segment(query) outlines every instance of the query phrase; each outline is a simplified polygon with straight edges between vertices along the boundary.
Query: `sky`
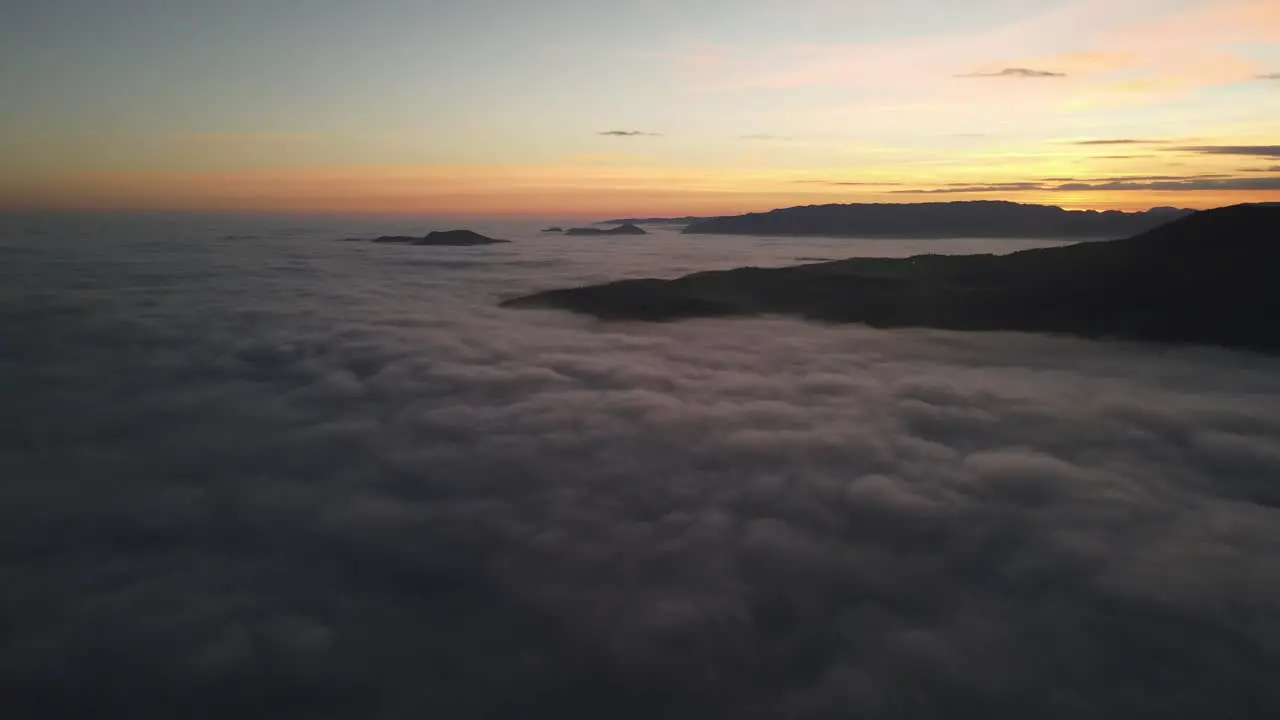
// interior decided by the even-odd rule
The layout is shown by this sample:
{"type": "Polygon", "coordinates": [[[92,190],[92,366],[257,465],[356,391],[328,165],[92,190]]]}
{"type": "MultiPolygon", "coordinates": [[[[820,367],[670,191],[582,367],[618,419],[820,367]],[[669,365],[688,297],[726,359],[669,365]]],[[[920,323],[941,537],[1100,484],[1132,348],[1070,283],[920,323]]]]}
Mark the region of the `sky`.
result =
{"type": "Polygon", "coordinates": [[[1280,198],[1280,3],[1270,0],[996,0],[944,3],[928,0],[636,0],[623,4],[577,0],[368,0],[222,0],[213,4],[156,0],[0,0],[0,159],[0,209],[108,209],[333,212],[509,217],[581,217],[736,213],[809,203],[1006,199],[1083,208],[1207,207],[1280,198]]]}

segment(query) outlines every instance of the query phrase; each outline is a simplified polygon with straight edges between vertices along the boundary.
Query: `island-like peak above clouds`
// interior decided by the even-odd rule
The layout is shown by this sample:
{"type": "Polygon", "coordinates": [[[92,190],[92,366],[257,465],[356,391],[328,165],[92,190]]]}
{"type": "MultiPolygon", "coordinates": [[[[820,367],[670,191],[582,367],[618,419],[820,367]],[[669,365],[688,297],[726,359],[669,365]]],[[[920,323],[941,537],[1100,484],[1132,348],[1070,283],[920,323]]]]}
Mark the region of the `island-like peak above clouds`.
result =
{"type": "Polygon", "coordinates": [[[930,327],[958,330],[1009,330],[1219,345],[1280,352],[1280,327],[1272,315],[1280,303],[1280,287],[1273,275],[1280,262],[1280,208],[1247,204],[1196,213],[1127,239],[1021,251],[1008,255],[920,256],[904,259],[853,259],[772,269],[748,268],[694,274],[673,280],[641,279],[545,292],[504,302],[507,307],[554,307],[608,319],[661,321],[704,316],[787,314],[823,321],[863,323],[879,327],[930,327]]]}
{"type": "MultiPolygon", "coordinates": [[[[490,238],[470,230],[461,229],[445,231],[433,231],[422,237],[404,236],[383,236],[367,240],[375,243],[397,243],[424,246],[477,246],[508,243],[508,240],[490,238]]],[[[366,239],[349,237],[348,241],[358,242],[366,239]]]]}
{"type": "Polygon", "coordinates": [[[647,231],[631,223],[625,223],[617,227],[606,229],[588,227],[584,228],[571,228],[565,231],[565,235],[583,236],[606,235],[648,235],[647,231]]]}
{"type": "Polygon", "coordinates": [[[839,204],[793,207],[765,212],[717,218],[691,223],[683,232],[689,234],[722,234],[849,237],[955,237],[1106,238],[1123,237],[1149,229],[1192,212],[1176,208],[1159,208],[1138,212],[1102,211],[1073,211],[1054,206],[1023,204],[1004,201],[963,201],[955,202],[872,204],[839,204]]]}

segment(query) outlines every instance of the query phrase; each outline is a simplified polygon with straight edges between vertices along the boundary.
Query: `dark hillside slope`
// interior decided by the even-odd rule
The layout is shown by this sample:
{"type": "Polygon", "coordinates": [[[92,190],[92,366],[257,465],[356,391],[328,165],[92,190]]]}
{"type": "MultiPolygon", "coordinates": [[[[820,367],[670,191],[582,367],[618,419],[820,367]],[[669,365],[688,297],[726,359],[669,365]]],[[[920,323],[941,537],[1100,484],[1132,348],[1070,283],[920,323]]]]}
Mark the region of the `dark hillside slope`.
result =
{"type": "Polygon", "coordinates": [[[703,316],[787,314],[831,322],[858,322],[880,327],[918,326],[963,330],[1011,330],[1221,345],[1269,351],[1280,350],[1280,281],[1280,207],[1241,205],[1196,213],[1131,238],[1023,251],[1008,255],[920,256],[904,259],[854,259],[772,269],[748,268],[695,274],[672,280],[636,280],[546,292],[504,302],[508,307],[556,307],[608,319],[667,320],[703,316]]]}

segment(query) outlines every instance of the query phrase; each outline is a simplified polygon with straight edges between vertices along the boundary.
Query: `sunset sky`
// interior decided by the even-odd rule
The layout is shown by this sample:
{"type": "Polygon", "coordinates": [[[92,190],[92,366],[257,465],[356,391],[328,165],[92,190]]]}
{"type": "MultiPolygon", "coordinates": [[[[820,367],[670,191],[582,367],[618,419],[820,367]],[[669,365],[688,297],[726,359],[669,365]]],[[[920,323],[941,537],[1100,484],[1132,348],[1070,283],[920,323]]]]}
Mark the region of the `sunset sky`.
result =
{"type": "Polygon", "coordinates": [[[0,0],[0,208],[309,211],[531,217],[722,214],[809,203],[1003,199],[1097,208],[1202,207],[1280,198],[1280,3],[1276,0],[714,0],[367,0],[225,0],[183,3],[154,0],[0,0]]]}

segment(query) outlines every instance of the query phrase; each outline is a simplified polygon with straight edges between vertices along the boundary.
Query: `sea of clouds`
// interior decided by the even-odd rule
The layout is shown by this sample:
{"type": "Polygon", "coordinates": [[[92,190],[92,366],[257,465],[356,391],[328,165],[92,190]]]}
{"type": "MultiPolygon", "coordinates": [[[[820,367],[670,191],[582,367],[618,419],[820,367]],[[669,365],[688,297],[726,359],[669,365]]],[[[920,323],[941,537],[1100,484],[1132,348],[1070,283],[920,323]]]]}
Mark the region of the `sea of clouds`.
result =
{"type": "Polygon", "coordinates": [[[483,248],[430,248],[330,242],[338,237],[436,229],[402,222],[190,218],[9,218],[0,229],[0,706],[10,718],[991,718],[1276,717],[1280,699],[1280,360],[1208,348],[1147,346],[1029,335],[876,330],[772,318],[615,325],[555,312],[500,310],[498,300],[534,290],[616,278],[850,255],[1021,249],[1030,242],[785,240],[711,237],[565,238],[500,224],[470,225],[519,242],[483,248]]]}

